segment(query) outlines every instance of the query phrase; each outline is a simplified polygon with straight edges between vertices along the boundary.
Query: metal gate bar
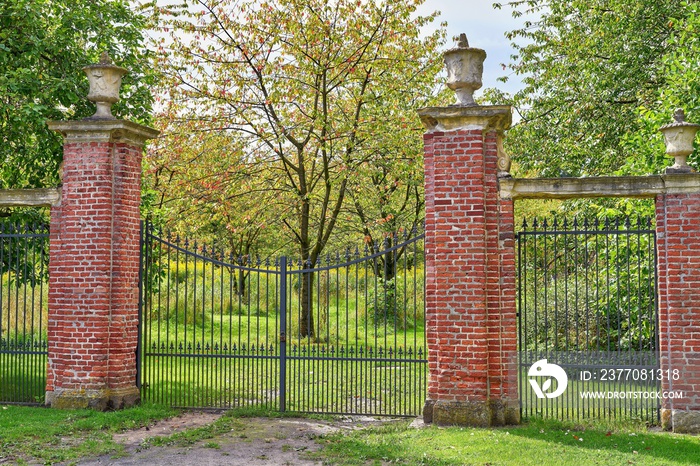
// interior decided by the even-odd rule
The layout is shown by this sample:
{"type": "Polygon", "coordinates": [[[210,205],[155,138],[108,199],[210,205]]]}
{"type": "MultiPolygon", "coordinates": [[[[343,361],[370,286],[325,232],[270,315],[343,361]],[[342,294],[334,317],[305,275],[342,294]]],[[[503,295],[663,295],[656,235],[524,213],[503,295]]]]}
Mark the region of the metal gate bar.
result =
{"type": "Polygon", "coordinates": [[[48,225],[31,223],[1,222],[0,227],[0,265],[1,269],[0,292],[0,402],[8,404],[42,404],[45,395],[47,354],[48,285],[48,225]]]}
{"type": "Polygon", "coordinates": [[[231,408],[252,405],[280,411],[413,416],[419,414],[426,396],[427,373],[424,322],[423,234],[410,239],[388,238],[383,247],[369,247],[363,256],[356,252],[320,258],[315,264],[281,258],[275,262],[232,257],[217,249],[170,237],[159,237],[150,225],[142,232],[142,338],[140,356],[142,397],[174,406],[231,408]]]}
{"type": "Polygon", "coordinates": [[[518,235],[518,296],[520,387],[523,417],[535,416],[561,418],[633,418],[655,423],[659,421],[660,401],[651,395],[661,389],[657,374],[659,366],[657,325],[655,232],[649,219],[625,219],[613,221],[561,220],[524,222],[518,235]],[[562,395],[552,398],[541,398],[533,389],[529,371],[534,363],[543,359],[564,369],[568,377],[568,388],[562,395]],[[613,393],[612,398],[596,398],[591,393],[613,393]],[[619,398],[622,392],[633,398],[619,398]]]}

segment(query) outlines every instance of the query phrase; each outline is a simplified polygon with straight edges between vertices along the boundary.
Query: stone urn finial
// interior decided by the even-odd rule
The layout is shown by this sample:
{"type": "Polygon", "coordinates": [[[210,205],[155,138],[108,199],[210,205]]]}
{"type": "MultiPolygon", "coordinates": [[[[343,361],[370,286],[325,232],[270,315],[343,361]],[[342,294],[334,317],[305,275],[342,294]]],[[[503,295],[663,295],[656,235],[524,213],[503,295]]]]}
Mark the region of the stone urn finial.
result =
{"type": "Polygon", "coordinates": [[[685,122],[685,115],[683,109],[677,109],[674,113],[674,122],[663,126],[658,130],[664,134],[667,154],[675,158],[675,162],[673,166],[666,169],[666,173],[690,173],[694,170],[687,164],[687,158],[693,151],[693,144],[696,134],[700,129],[700,125],[691,123],[685,122]]]}
{"type": "Polygon", "coordinates": [[[456,105],[461,106],[476,106],[473,96],[474,91],[482,87],[483,63],[486,57],[486,53],[484,50],[470,47],[465,33],[460,34],[457,47],[449,50],[444,53],[444,59],[448,74],[447,82],[447,86],[456,93],[457,101],[456,105]]]}
{"type": "Polygon", "coordinates": [[[119,94],[122,77],[129,72],[124,68],[113,65],[107,52],[103,52],[101,56],[98,64],[90,65],[83,68],[83,70],[87,75],[90,85],[90,90],[87,98],[91,101],[96,103],[97,107],[97,112],[89,119],[115,119],[111,112],[111,106],[119,100],[119,94]]]}

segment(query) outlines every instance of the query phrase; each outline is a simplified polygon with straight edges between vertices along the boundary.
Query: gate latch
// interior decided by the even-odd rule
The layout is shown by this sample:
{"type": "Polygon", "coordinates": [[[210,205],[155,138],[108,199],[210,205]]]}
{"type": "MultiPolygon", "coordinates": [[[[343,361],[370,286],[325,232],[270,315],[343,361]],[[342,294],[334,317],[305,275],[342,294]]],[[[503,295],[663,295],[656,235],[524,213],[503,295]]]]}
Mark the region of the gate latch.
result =
{"type": "Polygon", "coordinates": [[[283,332],[281,332],[280,335],[280,342],[286,342],[286,334],[283,332]]]}

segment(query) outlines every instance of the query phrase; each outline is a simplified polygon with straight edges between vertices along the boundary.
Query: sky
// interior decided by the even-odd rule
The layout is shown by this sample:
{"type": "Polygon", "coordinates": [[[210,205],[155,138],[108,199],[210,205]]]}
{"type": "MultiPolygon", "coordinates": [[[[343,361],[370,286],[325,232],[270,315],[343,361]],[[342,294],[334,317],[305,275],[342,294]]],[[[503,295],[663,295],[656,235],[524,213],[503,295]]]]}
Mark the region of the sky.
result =
{"type": "MultiPolygon", "coordinates": [[[[518,76],[510,75],[510,70],[503,70],[501,63],[508,63],[510,55],[514,52],[508,39],[504,37],[505,32],[522,27],[524,17],[514,19],[511,14],[512,8],[505,6],[499,10],[491,8],[494,0],[426,0],[419,13],[426,14],[436,10],[442,13],[437,23],[444,21],[448,22],[447,31],[448,42],[447,49],[456,45],[452,40],[452,36],[459,36],[460,32],[466,33],[470,46],[486,50],[487,56],[484,65],[483,88],[496,88],[509,92],[515,92],[521,88],[522,84],[518,76]],[[496,79],[509,74],[509,79],[507,83],[500,82],[496,79]]],[[[481,90],[475,93],[476,97],[480,94],[481,90]]],[[[501,0],[502,4],[508,0],[501,0]]]]}

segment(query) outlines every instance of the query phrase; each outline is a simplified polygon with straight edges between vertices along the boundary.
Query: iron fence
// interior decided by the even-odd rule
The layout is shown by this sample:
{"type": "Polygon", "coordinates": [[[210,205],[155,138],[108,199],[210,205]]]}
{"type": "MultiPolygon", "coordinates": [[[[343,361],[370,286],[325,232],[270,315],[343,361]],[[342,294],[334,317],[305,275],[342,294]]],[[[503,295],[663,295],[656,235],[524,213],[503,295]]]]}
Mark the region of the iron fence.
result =
{"type": "Polygon", "coordinates": [[[0,222],[0,265],[1,269],[0,292],[0,402],[5,403],[30,404],[38,404],[43,401],[45,394],[47,354],[48,284],[48,227],[42,223],[0,222]]]}
{"type": "Polygon", "coordinates": [[[660,389],[659,378],[654,376],[659,367],[657,321],[655,232],[650,219],[626,219],[619,220],[561,220],[524,222],[518,236],[518,296],[520,387],[523,416],[570,418],[598,417],[635,418],[655,423],[659,420],[660,402],[656,395],[660,389]],[[536,381],[535,362],[543,360],[563,368],[568,378],[568,387],[562,395],[550,398],[538,393],[533,385],[536,381]]]}
{"type": "Polygon", "coordinates": [[[219,249],[158,233],[148,225],[143,232],[141,363],[140,375],[143,398],[174,406],[230,408],[251,405],[282,411],[411,416],[419,414],[426,396],[427,368],[424,323],[424,271],[423,236],[389,238],[385,245],[320,258],[314,263],[282,259],[266,260],[232,256],[219,249]]]}

